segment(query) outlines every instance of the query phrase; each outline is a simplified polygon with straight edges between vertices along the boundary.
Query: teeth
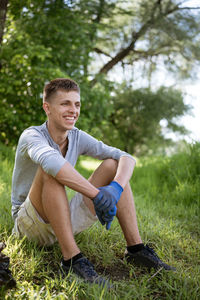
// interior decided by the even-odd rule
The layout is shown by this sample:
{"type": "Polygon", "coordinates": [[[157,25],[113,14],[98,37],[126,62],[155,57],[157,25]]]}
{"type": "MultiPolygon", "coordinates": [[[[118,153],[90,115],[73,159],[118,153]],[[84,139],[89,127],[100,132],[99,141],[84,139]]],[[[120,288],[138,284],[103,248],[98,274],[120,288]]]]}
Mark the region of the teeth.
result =
{"type": "Polygon", "coordinates": [[[65,119],[70,120],[74,120],[74,117],[65,117],[65,119]]]}

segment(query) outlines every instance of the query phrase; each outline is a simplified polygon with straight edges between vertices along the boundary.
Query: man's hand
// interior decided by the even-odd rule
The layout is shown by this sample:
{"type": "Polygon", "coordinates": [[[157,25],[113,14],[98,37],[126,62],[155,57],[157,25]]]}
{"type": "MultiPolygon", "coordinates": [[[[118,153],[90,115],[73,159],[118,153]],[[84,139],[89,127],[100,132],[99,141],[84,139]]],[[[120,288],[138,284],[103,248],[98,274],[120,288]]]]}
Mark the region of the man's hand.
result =
{"type": "Polygon", "coordinates": [[[98,218],[102,225],[105,225],[106,223],[106,229],[109,230],[112,222],[117,211],[117,207],[115,206],[112,210],[105,213],[104,213],[100,211],[96,210],[96,215],[97,213],[98,218]]]}
{"type": "Polygon", "coordinates": [[[115,181],[112,181],[109,185],[102,187],[99,188],[100,192],[97,195],[93,200],[94,205],[96,213],[102,225],[106,224],[106,228],[109,229],[112,221],[115,215],[116,215],[117,209],[116,205],[120,198],[121,194],[123,191],[123,189],[120,184],[115,181]]]}
{"type": "Polygon", "coordinates": [[[115,216],[117,211],[117,207],[115,206],[113,210],[112,208],[112,210],[105,213],[105,215],[104,213],[102,217],[104,221],[106,224],[106,229],[109,230],[111,226],[112,220],[113,222],[114,216],[115,216]]]}
{"type": "Polygon", "coordinates": [[[122,192],[123,192],[123,189],[120,184],[115,181],[112,181],[109,185],[98,188],[100,191],[94,199],[93,197],[93,201],[95,209],[96,210],[102,211],[105,213],[109,211],[112,211],[119,200],[122,192]]]}

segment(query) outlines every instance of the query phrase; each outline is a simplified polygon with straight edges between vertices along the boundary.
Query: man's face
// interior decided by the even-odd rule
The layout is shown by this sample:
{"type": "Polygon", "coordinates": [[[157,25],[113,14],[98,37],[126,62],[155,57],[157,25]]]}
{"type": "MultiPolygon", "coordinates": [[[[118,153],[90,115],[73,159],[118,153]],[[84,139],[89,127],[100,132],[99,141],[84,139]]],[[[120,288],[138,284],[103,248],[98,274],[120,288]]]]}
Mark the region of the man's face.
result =
{"type": "Polygon", "coordinates": [[[74,91],[67,92],[63,90],[59,90],[54,94],[53,94],[51,98],[50,103],[44,102],[43,107],[48,117],[49,123],[56,128],[62,131],[71,130],[74,126],[76,122],[78,119],[80,112],[80,96],[78,92],[74,91]]]}

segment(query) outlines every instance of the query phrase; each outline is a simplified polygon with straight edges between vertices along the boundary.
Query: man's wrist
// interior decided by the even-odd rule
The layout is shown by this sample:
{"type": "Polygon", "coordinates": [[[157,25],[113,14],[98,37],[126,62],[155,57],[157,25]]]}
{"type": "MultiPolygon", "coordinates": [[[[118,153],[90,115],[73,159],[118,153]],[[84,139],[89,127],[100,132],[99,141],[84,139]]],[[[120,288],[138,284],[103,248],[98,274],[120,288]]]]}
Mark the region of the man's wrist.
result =
{"type": "Polygon", "coordinates": [[[116,182],[124,189],[126,185],[126,183],[124,179],[125,178],[122,178],[118,176],[112,180],[115,182],[116,182]]]}
{"type": "Polygon", "coordinates": [[[93,193],[90,198],[93,202],[93,200],[97,195],[98,195],[99,191],[98,187],[97,189],[96,187],[93,193]]]}

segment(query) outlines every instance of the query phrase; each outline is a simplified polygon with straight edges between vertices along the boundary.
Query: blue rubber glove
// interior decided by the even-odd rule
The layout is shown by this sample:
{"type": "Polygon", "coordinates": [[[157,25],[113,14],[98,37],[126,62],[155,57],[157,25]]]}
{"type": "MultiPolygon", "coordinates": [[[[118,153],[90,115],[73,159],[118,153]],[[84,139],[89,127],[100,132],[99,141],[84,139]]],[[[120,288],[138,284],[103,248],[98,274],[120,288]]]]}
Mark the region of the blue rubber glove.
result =
{"type": "Polygon", "coordinates": [[[99,188],[100,192],[97,195],[93,200],[95,210],[103,211],[105,213],[108,211],[112,211],[112,210],[119,200],[122,192],[123,192],[123,188],[117,182],[113,181],[108,185],[99,188]]]}
{"type": "Polygon", "coordinates": [[[99,220],[102,225],[105,225],[105,222],[102,216],[102,212],[97,209],[95,210],[96,212],[96,214],[99,220]]]}
{"type": "Polygon", "coordinates": [[[104,214],[104,213],[98,210],[96,210],[96,213],[98,218],[102,225],[105,225],[106,223],[106,228],[107,230],[111,228],[110,227],[115,215],[116,215],[117,207],[115,206],[113,210],[112,208],[112,214],[108,212],[104,214]]]}
{"type": "Polygon", "coordinates": [[[123,187],[122,189],[121,185],[114,181],[112,181],[109,185],[102,187],[99,188],[100,192],[97,195],[93,200],[94,205],[96,213],[102,225],[106,224],[106,228],[109,229],[112,221],[115,215],[117,210],[116,205],[120,198],[122,191],[123,193],[123,187]]]}
{"type": "Polygon", "coordinates": [[[120,198],[123,191],[123,189],[121,185],[117,182],[115,181],[113,181],[108,185],[114,187],[115,189],[116,194],[117,192],[117,198],[118,196],[117,202],[118,202],[120,198]]]}
{"type": "Polygon", "coordinates": [[[117,211],[117,207],[115,206],[112,210],[112,211],[107,212],[104,214],[102,216],[103,221],[106,223],[106,229],[109,230],[111,226],[112,220],[113,222],[114,216],[115,216],[117,211]]]}
{"type": "MultiPolygon", "coordinates": [[[[106,229],[109,230],[111,226],[111,224],[117,212],[117,208],[115,204],[115,207],[107,212],[103,214],[102,218],[103,220],[106,224],[106,229]]],[[[117,190],[119,199],[118,199],[119,201],[122,191],[123,193],[123,187],[122,189],[121,185],[114,181],[112,181],[110,185],[112,186],[117,190]]]]}

